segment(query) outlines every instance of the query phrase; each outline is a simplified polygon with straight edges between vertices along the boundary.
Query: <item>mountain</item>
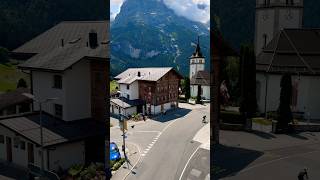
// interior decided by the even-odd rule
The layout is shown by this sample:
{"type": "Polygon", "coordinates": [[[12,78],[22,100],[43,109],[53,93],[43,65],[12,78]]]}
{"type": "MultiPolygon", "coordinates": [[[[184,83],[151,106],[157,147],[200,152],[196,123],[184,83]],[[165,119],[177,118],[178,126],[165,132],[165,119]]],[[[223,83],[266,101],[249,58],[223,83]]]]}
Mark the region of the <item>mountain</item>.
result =
{"type": "MultiPolygon", "coordinates": [[[[129,67],[168,66],[176,67],[182,75],[187,75],[189,71],[189,58],[195,50],[194,44],[196,43],[198,34],[200,37],[200,41],[201,49],[206,59],[209,59],[209,51],[210,43],[208,25],[191,21],[181,16],[176,15],[174,11],[170,9],[160,0],[126,0],[123,4],[119,13],[111,24],[111,68],[110,70],[112,77],[123,71],[129,67]]],[[[206,68],[209,69],[209,61],[207,60],[206,68]]]]}
{"type": "MultiPolygon", "coordinates": [[[[221,26],[221,31],[225,39],[234,47],[238,49],[242,43],[253,43],[255,26],[255,6],[256,0],[243,0],[239,1],[233,0],[215,0],[211,2],[211,6],[210,6],[212,14],[213,14],[219,17],[221,26]]],[[[304,8],[303,27],[308,28],[320,28],[320,21],[318,17],[320,16],[320,6],[318,0],[304,0],[304,8]]]]}

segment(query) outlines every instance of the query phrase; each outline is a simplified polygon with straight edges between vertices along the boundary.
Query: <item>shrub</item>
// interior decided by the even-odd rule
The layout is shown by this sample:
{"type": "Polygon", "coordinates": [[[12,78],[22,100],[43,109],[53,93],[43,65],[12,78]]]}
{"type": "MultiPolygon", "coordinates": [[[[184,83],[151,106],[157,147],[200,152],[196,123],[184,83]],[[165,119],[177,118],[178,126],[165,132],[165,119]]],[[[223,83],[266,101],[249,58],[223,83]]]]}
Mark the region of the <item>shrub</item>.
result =
{"type": "Polygon", "coordinates": [[[73,177],[80,175],[81,170],[82,172],[83,167],[84,166],[80,164],[78,165],[74,165],[71,167],[70,168],[68,171],[68,174],[72,176],[73,177]]]}
{"type": "Polygon", "coordinates": [[[115,162],[111,163],[110,164],[112,168],[110,169],[113,171],[114,171],[118,170],[125,161],[125,160],[126,159],[122,158],[121,159],[115,162]]]}
{"type": "Polygon", "coordinates": [[[242,118],[240,113],[238,112],[225,111],[221,111],[220,113],[220,117],[223,123],[238,124],[243,124],[245,123],[244,118],[242,118]]]}

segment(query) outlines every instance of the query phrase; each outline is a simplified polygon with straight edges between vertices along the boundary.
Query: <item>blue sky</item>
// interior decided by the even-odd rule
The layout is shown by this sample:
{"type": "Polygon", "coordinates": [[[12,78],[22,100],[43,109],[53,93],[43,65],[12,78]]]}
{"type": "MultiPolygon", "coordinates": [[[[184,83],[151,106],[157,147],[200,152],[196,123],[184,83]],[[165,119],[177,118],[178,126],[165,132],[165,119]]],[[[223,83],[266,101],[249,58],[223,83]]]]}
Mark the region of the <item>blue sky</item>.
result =
{"type": "MultiPolygon", "coordinates": [[[[160,0],[158,1],[163,1],[168,8],[173,9],[176,14],[182,16],[183,16],[193,21],[197,21],[199,22],[206,23],[211,20],[210,19],[210,0],[160,0]]],[[[110,13],[111,11],[110,17],[112,21],[119,12],[122,4],[124,0],[110,0],[110,13]]]]}

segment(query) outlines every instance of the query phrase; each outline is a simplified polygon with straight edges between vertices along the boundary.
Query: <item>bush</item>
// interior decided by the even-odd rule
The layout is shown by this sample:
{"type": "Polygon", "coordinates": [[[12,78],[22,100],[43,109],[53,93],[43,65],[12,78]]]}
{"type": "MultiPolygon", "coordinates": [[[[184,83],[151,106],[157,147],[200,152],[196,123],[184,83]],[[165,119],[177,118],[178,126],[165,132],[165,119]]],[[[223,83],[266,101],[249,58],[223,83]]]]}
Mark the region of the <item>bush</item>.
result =
{"type": "Polygon", "coordinates": [[[245,123],[244,118],[242,118],[240,113],[238,112],[222,111],[220,113],[220,119],[221,119],[223,123],[238,124],[243,124],[245,123]]]}
{"type": "Polygon", "coordinates": [[[84,166],[80,164],[78,165],[74,165],[71,167],[70,168],[68,171],[68,174],[72,176],[73,177],[80,175],[80,173],[82,170],[84,166]]]}
{"type": "Polygon", "coordinates": [[[114,171],[118,170],[125,161],[125,159],[123,158],[119,159],[121,160],[115,161],[111,161],[110,163],[112,172],[113,171],[114,171]]]}

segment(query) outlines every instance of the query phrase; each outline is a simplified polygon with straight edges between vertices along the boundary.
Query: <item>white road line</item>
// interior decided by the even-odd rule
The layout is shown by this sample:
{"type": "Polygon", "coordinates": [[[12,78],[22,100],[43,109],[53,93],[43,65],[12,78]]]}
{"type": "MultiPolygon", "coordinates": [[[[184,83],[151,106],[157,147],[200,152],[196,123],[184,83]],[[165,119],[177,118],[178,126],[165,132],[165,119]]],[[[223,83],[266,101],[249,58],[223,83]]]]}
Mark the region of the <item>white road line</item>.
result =
{"type": "Polygon", "coordinates": [[[250,170],[254,168],[260,167],[266,165],[279,161],[286,159],[287,159],[298,156],[309,154],[316,153],[314,152],[319,152],[320,150],[314,150],[316,151],[312,151],[304,153],[297,154],[290,156],[288,156],[276,159],[262,163],[252,166],[243,170],[238,173],[238,174],[243,173],[250,170]]]}
{"type": "Polygon", "coordinates": [[[148,152],[146,149],[144,152],[143,150],[144,154],[145,154],[149,153],[148,152]]]}
{"type": "Polygon", "coordinates": [[[180,176],[179,180],[181,180],[182,177],[185,170],[186,170],[187,166],[192,158],[200,147],[199,145],[190,157],[187,162],[180,176]]]}
{"type": "MultiPolygon", "coordinates": [[[[140,155],[138,160],[132,167],[130,171],[131,172],[126,173],[128,174],[122,179],[125,180],[127,177],[132,171],[135,167],[140,161],[142,155],[140,149],[138,145],[134,143],[128,142],[129,143],[137,147],[138,151],[139,151],[139,155],[140,155]]],[[[125,164],[125,163],[121,166],[122,168],[125,164]]]]}
{"type": "Polygon", "coordinates": [[[141,156],[145,156],[145,154],[141,154],[141,156]]]}

